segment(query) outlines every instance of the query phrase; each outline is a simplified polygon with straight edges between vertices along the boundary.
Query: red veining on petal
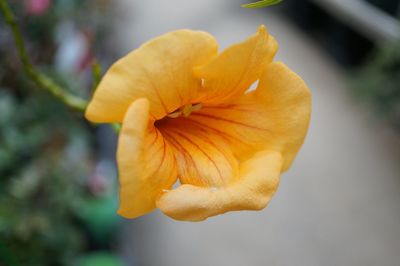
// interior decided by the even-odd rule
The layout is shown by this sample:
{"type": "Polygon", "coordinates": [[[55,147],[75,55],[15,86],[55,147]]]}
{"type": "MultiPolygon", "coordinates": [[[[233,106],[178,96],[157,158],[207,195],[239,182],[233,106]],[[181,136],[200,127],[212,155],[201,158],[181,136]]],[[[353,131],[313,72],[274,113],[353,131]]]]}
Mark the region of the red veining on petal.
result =
{"type": "MultiPolygon", "coordinates": [[[[195,134],[199,132],[198,131],[188,130],[183,132],[186,134],[192,135],[194,139],[195,138],[201,139],[201,141],[205,142],[210,145],[210,146],[215,148],[215,150],[219,153],[225,158],[228,163],[230,162],[228,155],[220,148],[222,148],[219,143],[221,142],[219,140],[217,143],[208,138],[210,136],[210,132],[209,132],[200,126],[191,124],[189,125],[194,126],[196,127],[200,130],[201,134],[195,134]]],[[[214,165],[221,177],[222,183],[225,183],[225,180],[223,179],[218,167],[217,167],[215,163],[214,164],[214,165]]],[[[182,133],[174,132],[187,140],[191,138],[188,136],[185,138],[182,133]]],[[[206,154],[207,157],[210,161],[215,162],[212,160],[206,154]]],[[[202,151],[203,155],[207,153],[202,151]]],[[[189,121],[193,122],[193,119],[189,121]]],[[[195,143],[194,141],[192,144],[195,143]]]]}
{"type": "Polygon", "coordinates": [[[207,125],[196,120],[190,119],[189,117],[190,122],[195,126],[196,126],[206,132],[204,128],[207,128],[213,131],[217,134],[223,138],[227,141],[231,143],[232,143],[232,138],[235,141],[242,141],[241,139],[237,138],[234,136],[227,134],[229,133],[224,132],[212,127],[209,125],[207,125]],[[231,139],[229,139],[230,137],[231,139]]]}
{"type": "Polygon", "coordinates": [[[161,96],[156,88],[154,86],[154,89],[158,97],[161,104],[162,105],[165,112],[167,114],[169,113],[168,109],[161,96]]]}
{"type": "MultiPolygon", "coordinates": [[[[198,177],[204,181],[200,174],[200,172],[198,169],[194,159],[193,158],[190,154],[185,148],[185,147],[180,144],[172,135],[167,133],[168,132],[163,132],[163,136],[164,134],[166,138],[167,136],[167,141],[178,151],[179,151],[181,155],[185,158],[186,163],[189,163],[189,161],[195,170],[197,174],[198,177]]],[[[204,180],[207,181],[204,183],[208,183],[208,180],[204,180]]]]}
{"type": "Polygon", "coordinates": [[[192,136],[200,138],[203,141],[207,143],[213,147],[215,147],[217,151],[218,151],[225,157],[226,157],[224,153],[217,148],[217,144],[210,140],[207,136],[209,132],[208,132],[204,129],[198,126],[197,126],[202,134],[203,132],[203,137],[199,137],[201,136],[194,133],[191,131],[185,131],[185,133],[192,135],[192,136]]]}
{"type": "Polygon", "coordinates": [[[166,143],[164,138],[162,138],[163,144],[163,153],[160,163],[159,163],[157,168],[153,171],[153,174],[157,173],[161,167],[164,161],[165,161],[166,153],[166,143]]]}
{"type": "Polygon", "coordinates": [[[198,116],[205,117],[216,120],[223,121],[231,123],[238,125],[239,125],[250,128],[265,131],[270,131],[267,129],[261,128],[251,125],[246,124],[241,122],[232,120],[230,119],[214,116],[209,114],[199,113],[193,113],[192,115],[198,116]]]}
{"type": "Polygon", "coordinates": [[[198,145],[189,138],[183,134],[176,130],[174,130],[174,133],[178,135],[182,138],[189,142],[191,144],[195,147],[208,158],[209,161],[213,164],[217,171],[222,182],[223,183],[225,183],[221,172],[215,161],[198,145]]]}
{"type": "Polygon", "coordinates": [[[150,146],[154,145],[155,144],[157,139],[158,139],[159,133],[158,134],[158,129],[155,129],[155,136],[153,140],[149,145],[150,146]]]}
{"type": "Polygon", "coordinates": [[[143,68],[143,72],[147,77],[151,84],[163,108],[165,113],[167,114],[169,113],[168,109],[161,96],[156,86],[152,81],[152,77],[150,77],[147,71],[143,68]]]}

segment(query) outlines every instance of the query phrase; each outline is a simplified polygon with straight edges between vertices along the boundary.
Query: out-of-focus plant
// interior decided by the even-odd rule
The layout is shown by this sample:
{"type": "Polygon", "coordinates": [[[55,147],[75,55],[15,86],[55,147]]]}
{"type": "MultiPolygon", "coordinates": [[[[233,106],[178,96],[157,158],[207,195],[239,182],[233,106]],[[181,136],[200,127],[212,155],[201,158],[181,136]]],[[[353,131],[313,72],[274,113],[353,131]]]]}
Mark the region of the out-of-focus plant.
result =
{"type": "Polygon", "coordinates": [[[24,265],[56,265],[67,262],[71,255],[75,255],[83,248],[84,232],[79,227],[73,215],[78,209],[84,199],[84,177],[91,172],[88,165],[89,151],[86,130],[59,103],[51,104],[48,97],[40,96],[33,98],[25,99],[21,102],[3,89],[0,101],[0,108],[9,110],[7,116],[2,119],[0,149],[1,164],[0,171],[1,182],[0,203],[0,239],[5,242],[0,260],[7,265],[12,263],[5,258],[10,257],[16,263],[24,265]]]}
{"type": "Polygon", "coordinates": [[[368,102],[377,110],[380,115],[386,118],[393,123],[396,127],[400,128],[400,41],[394,41],[378,48],[366,65],[356,72],[352,79],[354,91],[355,91],[356,95],[368,102]]]}
{"type": "MultiPolygon", "coordinates": [[[[88,96],[97,79],[92,80],[91,67],[94,54],[103,48],[93,44],[92,39],[103,40],[108,24],[100,20],[110,1],[42,0],[11,1],[11,9],[7,1],[1,0],[0,7],[5,19],[0,16],[0,265],[102,265],[120,265],[119,260],[112,255],[110,250],[118,218],[114,211],[116,207],[115,185],[107,179],[112,177],[112,173],[95,161],[89,127],[82,118],[82,114],[78,112],[71,112],[71,108],[83,112],[85,102],[79,98],[88,96]],[[102,250],[101,256],[93,256],[98,250],[102,250]],[[12,33],[16,39],[16,51],[13,38],[12,33]],[[55,101],[54,95],[62,101],[55,101]],[[48,90],[53,96],[44,91],[48,90]]],[[[99,76],[100,71],[99,64],[93,64],[94,73],[99,76]]]]}

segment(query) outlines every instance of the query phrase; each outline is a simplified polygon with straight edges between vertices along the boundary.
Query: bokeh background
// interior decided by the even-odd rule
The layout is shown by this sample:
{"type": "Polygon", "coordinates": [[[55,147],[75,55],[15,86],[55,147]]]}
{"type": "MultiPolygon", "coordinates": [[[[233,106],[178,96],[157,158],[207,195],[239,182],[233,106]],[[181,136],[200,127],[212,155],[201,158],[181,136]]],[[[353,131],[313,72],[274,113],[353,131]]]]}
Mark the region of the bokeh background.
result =
{"type": "Polygon", "coordinates": [[[28,50],[37,66],[82,97],[90,97],[93,84],[91,69],[94,58],[105,70],[115,60],[146,41],[167,31],[185,28],[204,30],[211,33],[220,41],[220,49],[246,38],[263,23],[280,44],[277,60],[283,61],[306,81],[313,94],[313,115],[308,137],[292,168],[284,174],[278,191],[267,209],[260,212],[229,213],[200,223],[175,222],[157,211],[135,220],[124,220],[115,214],[117,203],[116,174],[114,158],[116,137],[108,126],[95,127],[82,120],[81,114],[72,112],[32,84],[22,72],[9,31],[0,18],[0,265],[118,265],[137,266],[263,265],[292,266],[381,265],[396,266],[400,264],[400,26],[400,0],[286,0],[280,5],[264,9],[248,10],[239,6],[246,1],[230,0],[168,0],[104,0],[100,1],[54,0],[11,1],[27,40],[28,50]]]}

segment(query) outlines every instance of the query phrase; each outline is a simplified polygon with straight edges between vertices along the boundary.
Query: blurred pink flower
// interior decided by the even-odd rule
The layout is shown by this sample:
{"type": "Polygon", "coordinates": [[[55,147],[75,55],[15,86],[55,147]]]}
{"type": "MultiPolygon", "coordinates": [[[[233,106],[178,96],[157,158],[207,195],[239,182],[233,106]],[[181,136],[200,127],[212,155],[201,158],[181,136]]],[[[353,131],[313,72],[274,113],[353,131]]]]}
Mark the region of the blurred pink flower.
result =
{"type": "Polygon", "coordinates": [[[51,0],[26,0],[25,3],[25,7],[28,13],[34,15],[41,15],[45,13],[49,8],[51,4],[51,0]]]}
{"type": "Polygon", "coordinates": [[[109,178],[106,177],[110,175],[110,169],[111,169],[107,162],[101,161],[94,167],[93,172],[89,177],[86,184],[89,191],[96,197],[100,197],[110,191],[112,185],[109,178]]]}

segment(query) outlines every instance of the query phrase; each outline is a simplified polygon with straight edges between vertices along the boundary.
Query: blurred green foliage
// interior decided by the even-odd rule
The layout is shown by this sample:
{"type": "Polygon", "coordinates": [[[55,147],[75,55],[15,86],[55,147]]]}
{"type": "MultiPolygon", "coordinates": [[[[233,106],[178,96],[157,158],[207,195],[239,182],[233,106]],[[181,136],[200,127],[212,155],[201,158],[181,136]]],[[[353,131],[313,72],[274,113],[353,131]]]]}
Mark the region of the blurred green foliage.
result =
{"type": "Polygon", "coordinates": [[[0,109],[8,108],[8,116],[4,117],[0,128],[0,175],[1,179],[0,208],[0,236],[6,247],[5,251],[3,247],[3,258],[5,252],[23,265],[55,265],[68,261],[71,255],[75,254],[83,248],[84,238],[74,214],[78,211],[85,194],[84,187],[85,177],[90,174],[90,167],[87,163],[89,158],[88,136],[86,130],[59,104],[43,95],[26,99],[20,103],[6,91],[1,92],[0,109]]]}
{"type": "MultiPolygon", "coordinates": [[[[73,112],[51,96],[37,88],[24,75],[16,53],[10,33],[0,16],[0,266],[21,265],[122,265],[112,252],[113,244],[119,219],[115,213],[117,196],[114,182],[103,182],[102,173],[96,172],[98,163],[94,155],[93,130],[84,120],[81,114],[73,112]]],[[[53,0],[43,13],[32,15],[25,4],[29,1],[11,1],[13,9],[16,13],[24,35],[29,53],[32,57],[34,63],[64,85],[81,95],[90,95],[91,79],[91,69],[77,69],[72,73],[61,73],[53,65],[58,47],[57,27],[61,22],[72,21],[85,34],[92,50],[88,55],[99,53],[105,48],[92,43],[94,38],[100,43],[108,31],[103,12],[111,2],[103,1],[53,0]]],[[[90,59],[83,57],[84,62],[90,59]]]]}
{"type": "Polygon", "coordinates": [[[371,57],[368,61],[368,63],[358,70],[352,78],[352,86],[357,96],[374,106],[380,115],[388,120],[398,128],[400,129],[400,41],[395,41],[390,43],[380,46],[371,57]]]}

